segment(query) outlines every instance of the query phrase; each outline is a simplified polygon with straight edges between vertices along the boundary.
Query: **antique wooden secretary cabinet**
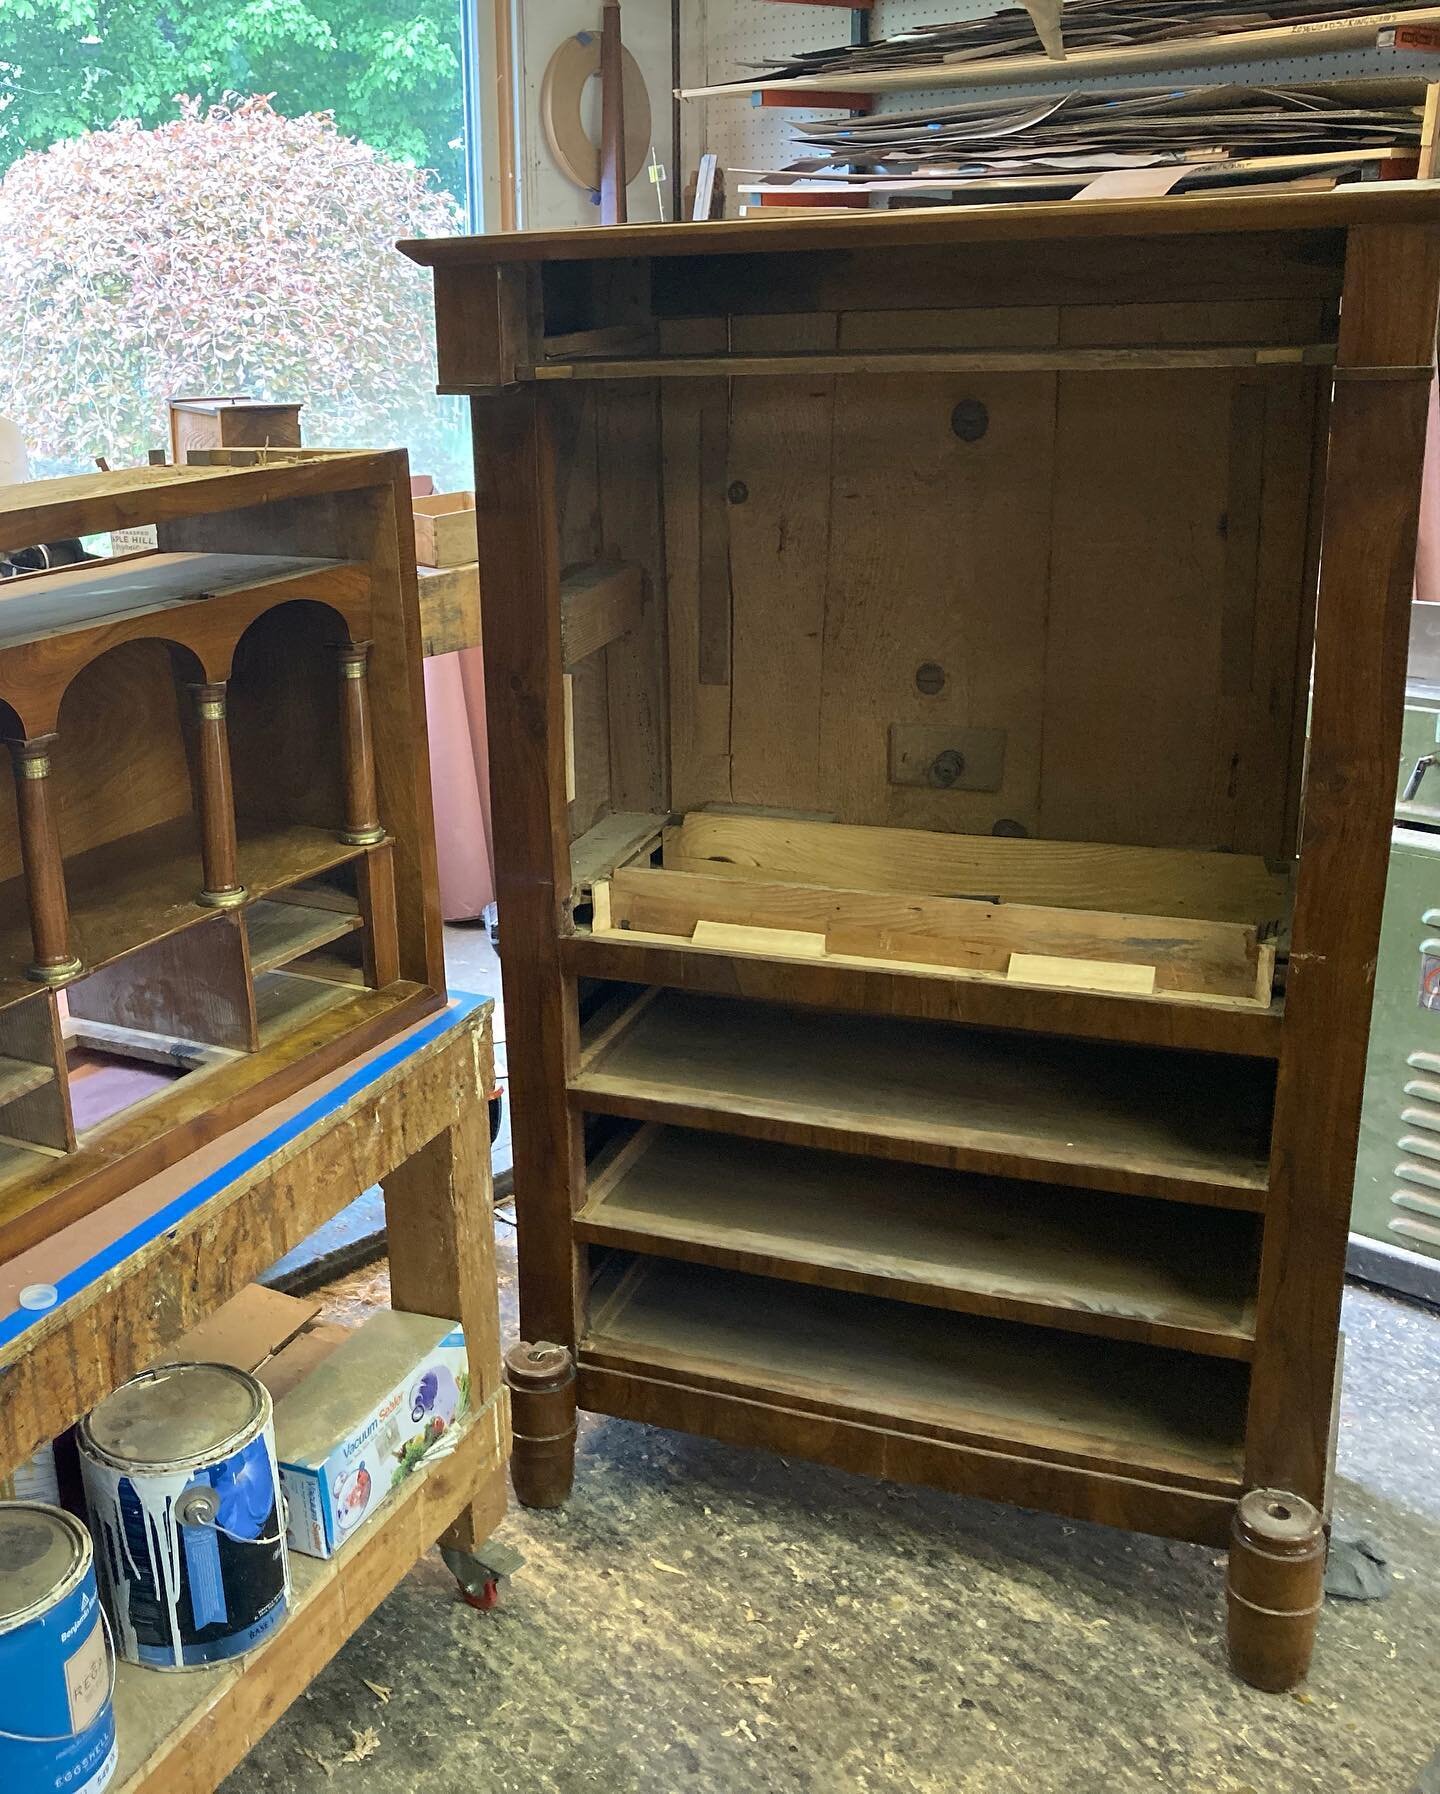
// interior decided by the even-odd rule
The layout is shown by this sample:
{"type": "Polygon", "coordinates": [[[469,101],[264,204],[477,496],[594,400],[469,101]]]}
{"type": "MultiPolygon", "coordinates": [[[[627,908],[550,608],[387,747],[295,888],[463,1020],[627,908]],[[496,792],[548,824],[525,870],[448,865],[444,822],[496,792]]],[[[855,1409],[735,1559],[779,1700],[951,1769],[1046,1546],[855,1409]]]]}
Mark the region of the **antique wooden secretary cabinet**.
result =
{"type": "MultiPolygon", "coordinates": [[[[1425,407],[1435,339],[1440,192],[1399,184],[1358,190],[643,228],[404,244],[434,270],[443,390],[473,394],[484,632],[517,1169],[523,1331],[575,1350],[582,1407],[1115,1524],[1219,1544],[1242,1522],[1231,1560],[1232,1640],[1241,1672],[1277,1686],[1303,1671],[1315,1605],[1278,1593],[1331,1473],[1345,1237],[1398,736],[1425,407]],[[1290,1613],[1280,1667],[1245,1643],[1252,1619],[1290,1613]]],[[[1421,1077],[1416,1127],[1440,1130],[1440,1089],[1421,1077]]]]}
{"type": "Polygon", "coordinates": [[[288,466],[152,468],[10,486],[0,498],[0,547],[11,548],[150,523],[160,532],[157,550],[35,573],[0,582],[0,726],[10,750],[0,786],[0,1257],[6,1259],[411,1022],[444,1001],[406,457],[356,453],[288,466]]]}

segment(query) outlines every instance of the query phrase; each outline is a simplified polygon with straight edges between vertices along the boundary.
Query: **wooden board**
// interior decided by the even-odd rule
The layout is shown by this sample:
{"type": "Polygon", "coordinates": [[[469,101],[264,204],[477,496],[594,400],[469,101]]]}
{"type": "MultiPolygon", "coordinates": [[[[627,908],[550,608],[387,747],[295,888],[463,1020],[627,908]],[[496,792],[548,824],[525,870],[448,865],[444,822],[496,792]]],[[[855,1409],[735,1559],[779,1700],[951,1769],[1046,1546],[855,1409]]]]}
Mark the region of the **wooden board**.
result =
{"type": "Polygon", "coordinates": [[[665,835],[665,867],[724,875],[728,864],[740,876],[834,885],[844,889],[991,898],[1005,901],[1250,923],[1278,920],[1289,913],[1288,879],[1254,856],[961,835],[692,812],[665,835]]]}
{"type": "Polygon", "coordinates": [[[315,574],[344,564],[327,558],[250,554],[158,553],[124,558],[112,566],[102,561],[24,575],[0,585],[0,646],[91,623],[120,614],[192,601],[297,575],[315,574]]]}
{"type": "Polygon", "coordinates": [[[668,819],[661,813],[617,812],[601,819],[571,844],[571,879],[576,891],[588,890],[597,879],[606,878],[618,867],[641,854],[649,844],[657,841],[668,819]]]}
{"type": "Polygon", "coordinates": [[[648,1124],[589,1174],[586,1204],[575,1221],[577,1237],[598,1244],[966,1312],[1016,1319],[1069,1331],[1145,1341],[1225,1357],[1248,1357],[1254,1334],[1255,1228],[1244,1217],[1036,1185],[1008,1184],[920,1166],[892,1164],[648,1124]]]}
{"type": "Polygon", "coordinates": [[[719,1131],[1008,1176],[1259,1210],[1266,1192],[1269,1112],[1264,1080],[1242,1061],[1008,1036],[879,1018],[858,1025],[848,1017],[664,992],[634,1009],[634,1019],[583,1064],[569,1086],[585,1107],[640,1119],[668,1120],[719,1131]]]}
{"type": "Polygon", "coordinates": [[[891,1415],[925,1433],[1022,1451],[1039,1458],[1140,1471],[1214,1492],[1237,1492],[1245,1390],[1243,1367],[1109,1341],[1068,1340],[1062,1352],[1046,1331],[817,1288],[799,1288],[713,1268],[618,1256],[596,1278],[583,1350],[585,1361],[788,1397],[797,1405],[869,1420],[891,1415]]]}
{"type": "Polygon", "coordinates": [[[334,941],[362,927],[362,919],[357,913],[317,907],[301,902],[263,900],[246,906],[245,917],[252,971],[258,972],[270,970],[334,941]]]}
{"type": "Polygon", "coordinates": [[[958,970],[1016,976],[1015,956],[1053,956],[1056,965],[1034,971],[1031,982],[1067,984],[1066,962],[1110,961],[1113,967],[1146,967],[1151,975],[1144,988],[1269,1004],[1273,949],[1258,944],[1255,929],[1232,923],[1129,915],[1019,903],[986,903],[963,899],[908,896],[635,867],[616,871],[607,884],[609,927],[692,938],[701,944],[717,944],[714,936],[697,932],[701,922],[819,932],[824,950],[847,956],[946,966],[958,970]]]}

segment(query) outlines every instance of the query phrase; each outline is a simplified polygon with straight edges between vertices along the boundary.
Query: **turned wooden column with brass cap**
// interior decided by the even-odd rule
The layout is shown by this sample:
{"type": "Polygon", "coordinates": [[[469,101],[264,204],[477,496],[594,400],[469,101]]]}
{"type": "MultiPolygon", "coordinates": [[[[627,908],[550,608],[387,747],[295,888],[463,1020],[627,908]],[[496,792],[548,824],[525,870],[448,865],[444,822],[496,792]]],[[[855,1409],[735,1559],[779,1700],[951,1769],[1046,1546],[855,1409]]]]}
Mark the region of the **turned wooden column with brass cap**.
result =
{"type": "Polygon", "coordinates": [[[203,887],[197,895],[197,902],[212,908],[238,907],[247,896],[238,874],[238,851],[233,788],[226,719],[226,684],[220,682],[195,684],[189,688],[194,703],[197,728],[197,770],[203,876],[203,887]]]}
{"type": "Polygon", "coordinates": [[[370,642],[344,643],[339,648],[342,771],[344,783],[345,823],[339,838],[350,845],[372,845],[385,839],[386,832],[379,820],[373,739],[369,709],[368,668],[370,642]]]}
{"type": "Polygon", "coordinates": [[[57,736],[50,734],[9,742],[14,766],[17,815],[34,953],[28,976],[45,984],[61,984],[82,971],[82,963],[72,952],[69,940],[69,912],[58,826],[52,803],[51,748],[57,736]]]}

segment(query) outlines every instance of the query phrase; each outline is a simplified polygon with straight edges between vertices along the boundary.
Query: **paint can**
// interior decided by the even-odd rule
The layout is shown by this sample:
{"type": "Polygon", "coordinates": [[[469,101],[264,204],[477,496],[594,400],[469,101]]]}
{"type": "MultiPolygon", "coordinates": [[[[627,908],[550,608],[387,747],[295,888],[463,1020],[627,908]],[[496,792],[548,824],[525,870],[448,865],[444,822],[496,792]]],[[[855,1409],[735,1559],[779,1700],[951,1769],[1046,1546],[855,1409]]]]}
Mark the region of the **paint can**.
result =
{"type": "Polygon", "coordinates": [[[221,1364],[173,1364],[143,1373],[120,1387],[79,1424],[81,1466],[94,1535],[100,1586],[113,1624],[117,1651],[125,1660],[164,1670],[197,1667],[238,1656],[262,1643],[283,1622],[290,1592],[283,1506],[269,1392],[248,1373],[221,1364]]]}
{"type": "Polygon", "coordinates": [[[11,1794],[100,1794],[114,1776],[118,1756],[113,1708],[113,1672],[97,1590],[90,1536],[80,1522],[60,1508],[39,1502],[0,1502],[0,1788],[11,1794]]]}

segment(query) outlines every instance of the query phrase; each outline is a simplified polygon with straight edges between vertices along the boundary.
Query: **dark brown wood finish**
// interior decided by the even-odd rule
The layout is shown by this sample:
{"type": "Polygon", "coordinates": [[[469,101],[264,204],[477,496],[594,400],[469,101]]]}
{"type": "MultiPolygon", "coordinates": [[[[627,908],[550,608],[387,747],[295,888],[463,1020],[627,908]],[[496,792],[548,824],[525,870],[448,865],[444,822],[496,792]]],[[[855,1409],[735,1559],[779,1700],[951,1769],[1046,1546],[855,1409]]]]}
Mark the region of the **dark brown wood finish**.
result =
{"type": "Polygon", "coordinates": [[[10,742],[15,778],[15,801],[33,952],[28,974],[40,983],[61,984],[80,970],[80,961],[72,951],[69,936],[69,910],[58,825],[52,800],[51,761],[52,735],[10,742]]]}
{"type": "Polygon", "coordinates": [[[405,456],[339,455],[270,466],[163,468],[30,484],[0,510],[0,535],[18,542],[150,521],[160,526],[160,551],[32,575],[6,589],[0,628],[0,695],[16,771],[2,793],[16,825],[0,831],[0,1010],[32,1017],[35,983],[65,984],[79,1049],[40,1053],[31,1028],[0,1022],[0,1038],[30,1044],[1,1068],[0,1259],[10,1256],[443,1001],[414,571],[398,535],[410,501],[405,456]],[[96,1107],[77,1141],[68,1083],[95,1075],[95,1053],[122,1075],[129,1060],[170,1067],[170,1088],[131,1076],[125,1102],[96,1107]],[[336,679],[336,645],[368,644],[368,679],[336,679]],[[308,880],[342,900],[340,913],[306,906],[308,880]],[[365,923],[368,992],[360,947],[340,943],[365,923]],[[303,956],[304,976],[281,969],[303,956]]]}
{"type": "Polygon", "coordinates": [[[369,642],[343,645],[338,654],[340,682],[341,760],[345,797],[345,816],[341,839],[353,845],[371,845],[383,840],[385,831],[379,819],[373,734],[371,726],[368,678],[369,642]]]}
{"type": "MultiPolygon", "coordinates": [[[[1424,418],[1440,278],[1440,193],[1403,181],[1370,188],[598,230],[403,245],[435,273],[444,389],[473,393],[499,870],[514,1095],[524,1334],[577,1348],[581,1406],[864,1470],[1223,1546],[1247,1490],[1326,1510],[1344,1240],[1396,756],[1424,418]],[[573,667],[576,873],[568,868],[561,562],[619,559],[645,567],[645,605],[607,605],[596,651],[573,667]],[[952,740],[966,778],[921,777],[892,744],[952,740]],[[644,515],[631,469],[663,494],[663,543],[644,515]],[[1024,904],[1052,907],[1045,934],[1017,944],[1024,904]],[[1179,1266],[1225,1263],[1224,1279],[1175,1285],[1179,1266]],[[545,432],[562,418],[559,479],[545,432]],[[1117,1202],[1149,1216],[1127,1233],[1117,1202]]],[[[1273,1687],[1303,1671],[1313,1614],[1289,1602],[1282,1651],[1245,1630],[1263,1599],[1264,1543],[1237,1533],[1232,1629],[1238,1672],[1273,1687]]]]}
{"type": "Polygon", "coordinates": [[[1440,240],[1433,229],[1365,225],[1350,232],[1337,378],[1331,412],[1306,792],[1260,1286],[1260,1352],[1253,1377],[1246,1482],[1291,1491],[1325,1512],[1341,1293],[1401,724],[1421,468],[1440,276],[1440,240]]]}
{"type": "Polygon", "coordinates": [[[201,828],[201,855],[205,881],[197,899],[208,907],[234,907],[243,902],[246,893],[238,878],[238,854],[233,785],[226,722],[226,686],[222,683],[196,685],[190,688],[195,711],[197,743],[197,796],[201,828]]]}
{"type": "Polygon", "coordinates": [[[526,1337],[575,1348],[582,1288],[570,1217],[583,1198],[583,1147],[580,1126],[569,1105],[566,1086],[579,1052],[574,990],[561,965],[560,937],[567,924],[570,880],[567,822],[559,559],[554,488],[554,449],[544,399],[530,387],[496,397],[474,411],[477,525],[485,583],[485,671],[497,855],[497,901],[505,917],[506,946],[501,965],[507,1004],[530,1019],[507,1048],[517,1173],[517,1228],[524,1251],[520,1275],[520,1325],[526,1337]]]}

